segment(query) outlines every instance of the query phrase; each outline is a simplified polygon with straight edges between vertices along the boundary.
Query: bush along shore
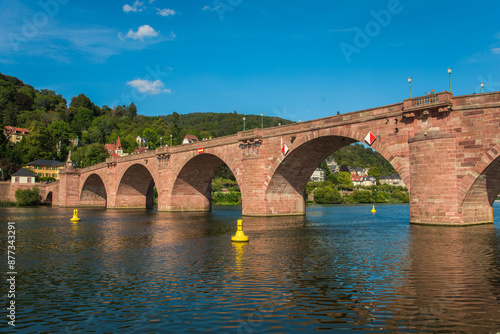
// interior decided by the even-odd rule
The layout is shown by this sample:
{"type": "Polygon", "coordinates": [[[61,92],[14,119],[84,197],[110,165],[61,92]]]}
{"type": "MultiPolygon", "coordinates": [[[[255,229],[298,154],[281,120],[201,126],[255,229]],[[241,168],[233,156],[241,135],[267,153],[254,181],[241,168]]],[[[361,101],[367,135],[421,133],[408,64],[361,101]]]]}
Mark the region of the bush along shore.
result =
{"type": "MultiPolygon", "coordinates": [[[[409,197],[407,188],[399,186],[383,185],[375,185],[368,187],[355,187],[351,184],[335,184],[329,180],[324,182],[309,182],[306,187],[306,198],[308,204],[344,204],[367,203],[409,203],[409,197]]],[[[212,204],[217,205],[241,205],[241,193],[235,180],[220,178],[215,178],[212,183],[212,204]]]]}
{"type": "Polygon", "coordinates": [[[323,182],[309,182],[306,187],[307,203],[312,204],[340,204],[363,203],[409,203],[409,197],[407,188],[399,186],[383,185],[375,185],[367,187],[355,187],[350,184],[335,184],[329,181],[323,182]]]}

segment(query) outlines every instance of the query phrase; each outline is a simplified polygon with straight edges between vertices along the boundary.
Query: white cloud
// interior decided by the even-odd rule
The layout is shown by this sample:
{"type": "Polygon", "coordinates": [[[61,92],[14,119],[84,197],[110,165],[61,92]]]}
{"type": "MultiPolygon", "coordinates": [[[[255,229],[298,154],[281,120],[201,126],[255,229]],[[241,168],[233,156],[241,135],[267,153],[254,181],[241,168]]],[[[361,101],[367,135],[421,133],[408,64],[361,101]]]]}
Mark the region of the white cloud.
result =
{"type": "Polygon", "coordinates": [[[163,16],[167,17],[168,16],[172,16],[176,14],[176,12],[172,9],[166,9],[168,8],[162,9],[156,8],[157,10],[157,14],[163,16]]]}
{"type": "Polygon", "coordinates": [[[205,5],[202,9],[202,10],[207,11],[214,11],[219,9],[223,7],[221,6],[217,6],[212,8],[207,5],[205,5]]]}
{"type": "Polygon", "coordinates": [[[125,13],[134,12],[140,12],[145,9],[144,4],[144,3],[137,0],[131,5],[126,4],[123,6],[123,10],[125,13]]]}
{"type": "Polygon", "coordinates": [[[131,81],[127,82],[127,86],[128,85],[135,88],[141,93],[145,93],[149,95],[154,95],[162,93],[171,93],[171,89],[165,89],[164,87],[164,83],[159,80],[153,81],[149,80],[137,79],[136,79],[131,81]]]}
{"type": "Polygon", "coordinates": [[[491,51],[493,54],[500,54],[500,48],[492,48],[491,51]]]}
{"type": "MultiPolygon", "coordinates": [[[[157,37],[159,34],[159,32],[153,29],[151,26],[147,25],[143,25],[139,27],[137,31],[132,31],[134,30],[130,29],[125,37],[130,38],[135,40],[139,40],[143,41],[145,39],[143,38],[148,38],[157,37]]],[[[121,38],[122,38],[120,34],[119,36],[121,38]]]]}

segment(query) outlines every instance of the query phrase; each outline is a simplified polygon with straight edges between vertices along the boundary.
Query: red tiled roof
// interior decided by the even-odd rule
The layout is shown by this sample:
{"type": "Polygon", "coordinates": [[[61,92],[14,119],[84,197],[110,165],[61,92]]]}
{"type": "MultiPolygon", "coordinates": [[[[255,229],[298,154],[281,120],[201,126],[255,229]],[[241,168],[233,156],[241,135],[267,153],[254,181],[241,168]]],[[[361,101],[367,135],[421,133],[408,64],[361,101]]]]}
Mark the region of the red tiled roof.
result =
{"type": "Polygon", "coordinates": [[[131,154],[135,154],[144,153],[148,151],[148,148],[146,147],[140,147],[138,148],[131,153],[131,154]]]}
{"type": "Polygon", "coordinates": [[[184,137],[184,138],[191,142],[194,141],[199,141],[197,137],[194,135],[189,135],[189,134],[184,137]]]}
{"type": "Polygon", "coordinates": [[[21,128],[10,126],[4,126],[5,130],[6,128],[7,133],[17,132],[21,132],[23,134],[27,134],[31,131],[30,130],[25,128],[21,128]]]}

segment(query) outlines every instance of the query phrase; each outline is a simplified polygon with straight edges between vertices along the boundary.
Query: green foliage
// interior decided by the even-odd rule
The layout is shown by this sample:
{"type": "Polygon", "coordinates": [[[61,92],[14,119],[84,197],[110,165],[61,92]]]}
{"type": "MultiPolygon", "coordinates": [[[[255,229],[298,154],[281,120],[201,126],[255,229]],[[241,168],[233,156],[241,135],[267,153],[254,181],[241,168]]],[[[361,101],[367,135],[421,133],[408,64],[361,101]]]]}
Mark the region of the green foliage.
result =
{"type": "Polygon", "coordinates": [[[18,206],[25,206],[36,205],[40,204],[41,198],[40,192],[38,188],[36,186],[31,189],[23,189],[19,188],[15,191],[15,195],[16,201],[18,206]]]}
{"type": "Polygon", "coordinates": [[[231,191],[227,192],[213,192],[212,195],[212,203],[214,204],[233,205],[237,205],[241,204],[241,192],[231,191]]]}
{"type": "Polygon", "coordinates": [[[103,144],[94,143],[86,146],[77,147],[79,148],[74,152],[72,152],[72,160],[75,161],[78,166],[82,167],[86,167],[95,164],[100,163],[105,161],[108,155],[105,149],[103,144]]]}
{"type": "Polygon", "coordinates": [[[318,187],[314,192],[314,199],[316,203],[321,204],[338,204],[343,202],[343,199],[339,191],[336,187],[331,186],[328,186],[324,187],[318,187]]]}
{"type": "Polygon", "coordinates": [[[54,136],[51,131],[46,128],[41,124],[37,124],[35,128],[31,130],[29,135],[25,138],[18,144],[15,147],[19,149],[21,154],[21,163],[24,164],[39,159],[52,159],[55,155],[56,151],[55,142],[54,136]]]}
{"type": "Polygon", "coordinates": [[[353,185],[351,178],[351,176],[349,172],[339,172],[337,176],[337,181],[338,179],[339,184],[348,185],[353,185]]]}
{"type": "Polygon", "coordinates": [[[5,201],[0,201],[0,207],[11,207],[16,206],[16,203],[15,202],[5,201]]]}
{"type": "Polygon", "coordinates": [[[397,189],[392,192],[392,198],[393,198],[397,201],[403,203],[407,203],[409,202],[409,198],[408,194],[399,189],[397,189]]]}
{"type": "Polygon", "coordinates": [[[381,174],[377,166],[372,166],[374,167],[370,167],[368,174],[369,176],[373,176],[376,180],[378,182],[379,182],[381,174]]]}
{"type": "Polygon", "coordinates": [[[355,190],[352,195],[352,196],[357,203],[372,203],[372,200],[371,191],[367,190],[355,190]]]}
{"type": "MultiPolygon", "coordinates": [[[[360,143],[354,143],[356,144],[348,145],[337,151],[332,155],[336,162],[341,165],[341,170],[346,171],[346,166],[366,168],[371,168],[375,167],[378,171],[379,177],[382,175],[389,175],[397,173],[390,163],[383,157],[379,153],[368,147],[366,147],[360,143]]],[[[373,175],[374,177],[378,179],[376,175],[373,175]]]]}
{"type": "Polygon", "coordinates": [[[214,173],[213,178],[213,179],[220,178],[224,179],[228,179],[234,181],[236,180],[233,173],[231,171],[228,166],[224,163],[217,169],[214,173]]]}

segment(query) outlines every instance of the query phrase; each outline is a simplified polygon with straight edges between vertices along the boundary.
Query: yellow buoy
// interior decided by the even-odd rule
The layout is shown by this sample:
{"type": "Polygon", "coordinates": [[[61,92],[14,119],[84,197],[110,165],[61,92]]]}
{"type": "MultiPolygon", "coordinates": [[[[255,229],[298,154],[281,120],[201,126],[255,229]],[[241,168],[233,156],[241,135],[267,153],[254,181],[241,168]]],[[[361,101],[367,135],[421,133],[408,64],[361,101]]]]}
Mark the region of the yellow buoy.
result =
{"type": "Polygon", "coordinates": [[[230,239],[234,242],[247,242],[249,241],[249,237],[244,234],[242,226],[242,220],[238,220],[237,223],[237,230],[236,234],[230,239]]]}
{"type": "Polygon", "coordinates": [[[80,218],[78,217],[78,213],[76,208],[74,211],[73,217],[69,220],[73,222],[80,221],[80,218]]]}
{"type": "Polygon", "coordinates": [[[376,213],[376,211],[374,205],[373,206],[373,207],[371,211],[372,213],[376,213]]]}

